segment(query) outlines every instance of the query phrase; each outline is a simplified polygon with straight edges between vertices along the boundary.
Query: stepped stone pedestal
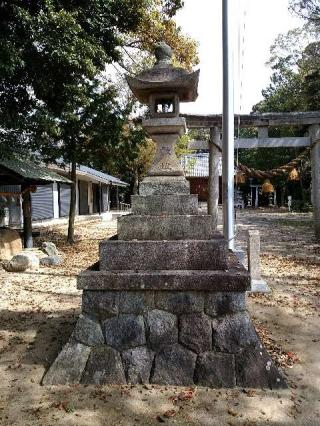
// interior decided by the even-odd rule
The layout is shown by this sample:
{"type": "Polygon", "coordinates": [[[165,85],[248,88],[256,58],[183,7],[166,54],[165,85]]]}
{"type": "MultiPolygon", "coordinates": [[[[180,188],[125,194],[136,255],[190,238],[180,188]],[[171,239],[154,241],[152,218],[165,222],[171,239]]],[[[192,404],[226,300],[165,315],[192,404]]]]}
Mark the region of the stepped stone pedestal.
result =
{"type": "Polygon", "coordinates": [[[153,383],[167,385],[200,385],[212,387],[266,387],[274,389],[285,386],[284,380],[259,340],[246,309],[245,294],[251,284],[249,274],[238,261],[234,253],[228,252],[226,240],[214,229],[214,221],[211,216],[198,214],[197,195],[190,195],[189,185],[174,154],[174,143],[185,130],[185,120],[179,116],[179,101],[194,101],[197,96],[198,72],[190,72],[171,66],[172,54],[168,46],[162,44],[156,49],[157,63],[153,68],[127,80],[134,93],[141,102],[149,102],[151,117],[143,121],[143,126],[157,144],[155,159],[146,177],[140,186],[140,196],[132,196],[132,214],[118,218],[118,236],[100,243],[100,262],[78,276],[78,288],[83,290],[81,315],[69,340],[43,378],[43,384],[98,384],[153,383]]]}
{"type": "Polygon", "coordinates": [[[167,385],[202,385],[216,388],[225,387],[254,387],[279,388],[285,386],[284,380],[258,338],[246,309],[245,293],[250,284],[249,274],[239,262],[234,254],[227,251],[226,241],[209,226],[211,217],[198,215],[197,197],[193,195],[168,195],[132,196],[132,215],[119,218],[119,239],[109,239],[100,243],[100,262],[91,269],[81,273],[78,279],[78,288],[83,289],[82,304],[82,313],[69,340],[43,379],[43,384],[98,384],[153,383],[167,385]],[[134,233],[135,223],[140,223],[142,231],[134,233]],[[184,217],[189,219],[180,221],[184,217]]]}

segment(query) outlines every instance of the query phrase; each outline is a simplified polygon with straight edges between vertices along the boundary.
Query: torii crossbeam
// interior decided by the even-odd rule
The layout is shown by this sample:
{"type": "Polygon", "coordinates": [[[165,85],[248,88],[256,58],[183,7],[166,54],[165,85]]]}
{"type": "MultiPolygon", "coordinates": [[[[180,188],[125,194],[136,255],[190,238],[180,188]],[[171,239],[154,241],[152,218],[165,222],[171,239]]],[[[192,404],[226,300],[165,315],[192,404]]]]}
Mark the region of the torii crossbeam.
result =
{"type": "MultiPolygon", "coordinates": [[[[312,198],[314,221],[315,238],[320,242],[320,111],[313,111],[311,112],[270,113],[239,115],[235,116],[235,126],[240,121],[240,128],[249,127],[258,128],[258,133],[261,137],[249,139],[245,138],[235,139],[235,148],[298,147],[310,147],[312,186],[312,198]],[[290,127],[305,128],[309,136],[301,137],[268,138],[268,130],[270,127],[290,127]]],[[[219,155],[219,151],[218,146],[220,142],[219,138],[220,130],[222,126],[222,115],[217,114],[211,115],[204,115],[182,114],[186,118],[187,128],[209,128],[211,137],[209,165],[217,163],[214,157],[219,155]]],[[[218,183],[217,179],[209,175],[209,207],[215,209],[217,205],[217,197],[218,191],[216,187],[218,183]]],[[[216,215],[215,210],[210,213],[216,215]]]]}

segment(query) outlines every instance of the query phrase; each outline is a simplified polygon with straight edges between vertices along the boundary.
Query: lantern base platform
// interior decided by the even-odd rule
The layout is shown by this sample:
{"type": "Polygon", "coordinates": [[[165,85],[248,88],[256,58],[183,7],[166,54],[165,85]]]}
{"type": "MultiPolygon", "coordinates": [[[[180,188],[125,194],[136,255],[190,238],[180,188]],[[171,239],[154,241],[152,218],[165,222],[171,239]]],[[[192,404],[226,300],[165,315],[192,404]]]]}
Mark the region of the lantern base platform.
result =
{"type": "Polygon", "coordinates": [[[287,387],[284,379],[260,341],[246,308],[246,295],[250,282],[250,274],[239,262],[235,254],[227,250],[226,242],[222,235],[212,231],[212,216],[197,214],[183,214],[184,210],[195,212],[195,197],[189,195],[189,185],[185,179],[174,180],[166,178],[170,189],[180,192],[172,195],[160,176],[155,179],[147,176],[146,183],[154,190],[163,190],[162,194],[153,193],[149,196],[140,195],[133,200],[133,215],[119,218],[118,240],[110,239],[102,242],[100,246],[100,262],[78,276],[78,288],[83,290],[82,299],[82,312],[69,339],[43,378],[42,385],[111,384],[137,384],[148,383],[179,386],[203,386],[217,388],[251,387],[276,389],[287,387]],[[177,238],[181,229],[185,236],[184,240],[177,238]],[[203,235],[201,239],[192,238],[196,233],[203,235]],[[155,209],[154,201],[160,210],[155,209]],[[181,188],[187,191],[181,194],[181,188]]]}
{"type": "MultiPolygon", "coordinates": [[[[260,341],[245,307],[245,291],[206,291],[192,290],[192,284],[189,291],[138,290],[134,291],[116,290],[83,290],[82,313],[68,342],[63,348],[43,379],[42,385],[111,384],[136,384],[151,383],[163,385],[186,386],[206,386],[216,388],[248,387],[277,389],[286,387],[285,381],[260,341]]],[[[195,288],[199,279],[195,278],[195,288]]]]}

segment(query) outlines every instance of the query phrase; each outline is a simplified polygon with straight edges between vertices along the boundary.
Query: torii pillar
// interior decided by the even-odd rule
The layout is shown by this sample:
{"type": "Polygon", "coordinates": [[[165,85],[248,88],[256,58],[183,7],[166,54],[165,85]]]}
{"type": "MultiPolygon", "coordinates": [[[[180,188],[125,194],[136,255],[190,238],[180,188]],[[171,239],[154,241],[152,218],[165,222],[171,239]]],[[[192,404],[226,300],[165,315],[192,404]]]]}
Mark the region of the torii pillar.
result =
{"type": "Polygon", "coordinates": [[[312,198],[314,221],[314,227],[316,240],[320,241],[320,125],[313,125],[309,127],[309,132],[311,140],[311,165],[312,187],[312,198]]]}
{"type": "Polygon", "coordinates": [[[218,219],[218,212],[219,190],[219,165],[221,149],[220,133],[220,129],[217,127],[210,128],[209,153],[209,167],[208,190],[208,214],[212,216],[212,218],[214,225],[214,229],[217,229],[218,219]]]}

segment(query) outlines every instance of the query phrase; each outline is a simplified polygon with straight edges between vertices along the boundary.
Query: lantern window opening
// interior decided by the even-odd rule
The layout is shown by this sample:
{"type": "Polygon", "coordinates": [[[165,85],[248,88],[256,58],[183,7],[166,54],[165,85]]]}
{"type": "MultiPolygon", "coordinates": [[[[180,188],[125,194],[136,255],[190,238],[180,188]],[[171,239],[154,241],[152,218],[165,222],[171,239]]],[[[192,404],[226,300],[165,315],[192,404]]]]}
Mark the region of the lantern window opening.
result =
{"type": "Polygon", "coordinates": [[[156,101],[156,103],[155,107],[156,113],[170,113],[174,112],[174,100],[173,98],[171,99],[160,99],[156,101]]]}
{"type": "Polygon", "coordinates": [[[167,94],[160,93],[158,94],[154,94],[150,96],[149,104],[151,116],[156,118],[157,117],[175,117],[179,115],[179,100],[178,95],[173,93],[167,94]]]}

